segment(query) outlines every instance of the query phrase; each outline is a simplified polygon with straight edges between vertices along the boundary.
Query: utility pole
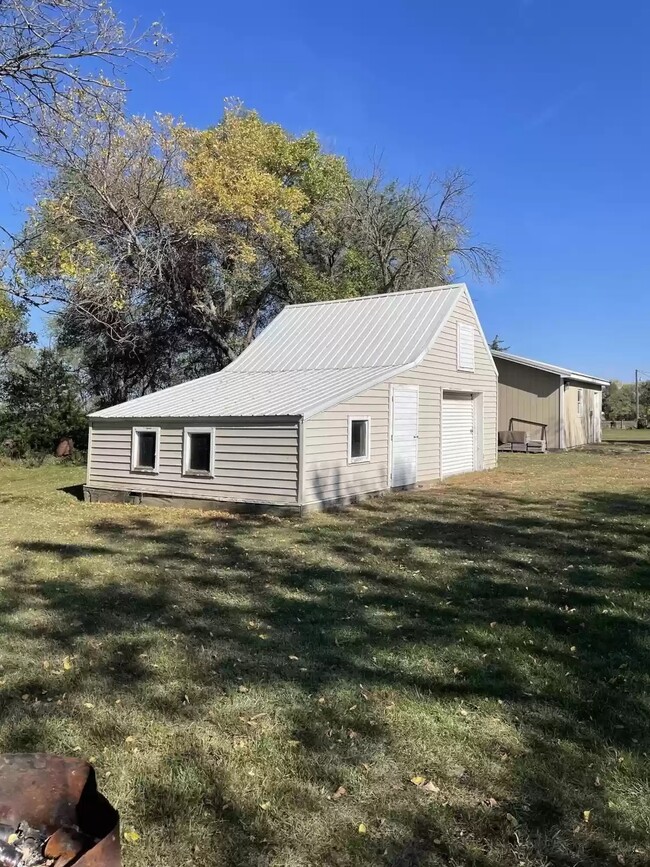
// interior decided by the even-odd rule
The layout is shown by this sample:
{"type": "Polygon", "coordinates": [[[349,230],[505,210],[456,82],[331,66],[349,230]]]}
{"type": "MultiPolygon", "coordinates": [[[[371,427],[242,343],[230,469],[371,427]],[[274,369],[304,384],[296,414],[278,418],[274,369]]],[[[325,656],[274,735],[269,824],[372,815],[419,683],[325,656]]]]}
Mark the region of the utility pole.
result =
{"type": "Polygon", "coordinates": [[[639,382],[639,371],[637,368],[635,371],[635,386],[636,408],[636,417],[637,429],[639,425],[640,415],[640,405],[639,382]]]}

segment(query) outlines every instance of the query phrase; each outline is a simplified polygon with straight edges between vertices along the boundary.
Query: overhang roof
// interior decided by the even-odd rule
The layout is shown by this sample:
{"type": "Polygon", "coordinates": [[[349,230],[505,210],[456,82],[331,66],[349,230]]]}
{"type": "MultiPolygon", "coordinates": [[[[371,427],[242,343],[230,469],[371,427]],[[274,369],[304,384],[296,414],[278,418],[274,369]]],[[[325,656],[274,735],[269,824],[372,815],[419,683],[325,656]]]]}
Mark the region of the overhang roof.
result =
{"type": "Polygon", "coordinates": [[[91,414],[90,418],[117,419],[185,417],[189,418],[228,417],[311,416],[418,364],[436,339],[459,299],[467,290],[463,283],[447,286],[286,307],[242,354],[222,371],[150,394],[91,414]]]}
{"type": "Polygon", "coordinates": [[[609,385],[609,381],[583,373],[555,365],[500,351],[492,350],[493,357],[497,359],[501,359],[559,375],[562,379],[567,379],[604,386],[609,385]]]}

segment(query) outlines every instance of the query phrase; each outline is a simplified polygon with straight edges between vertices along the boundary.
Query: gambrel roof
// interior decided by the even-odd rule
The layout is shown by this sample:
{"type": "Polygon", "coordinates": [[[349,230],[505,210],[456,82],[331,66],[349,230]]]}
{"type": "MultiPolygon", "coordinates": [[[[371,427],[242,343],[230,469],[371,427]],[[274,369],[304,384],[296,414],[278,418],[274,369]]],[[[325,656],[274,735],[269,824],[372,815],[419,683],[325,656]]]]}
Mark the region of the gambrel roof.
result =
{"type": "Polygon", "coordinates": [[[237,359],[221,371],[90,414],[90,418],[117,419],[283,416],[310,417],[418,364],[435,341],[462,295],[469,297],[465,283],[446,286],[347,299],[287,306],[237,359]]]}

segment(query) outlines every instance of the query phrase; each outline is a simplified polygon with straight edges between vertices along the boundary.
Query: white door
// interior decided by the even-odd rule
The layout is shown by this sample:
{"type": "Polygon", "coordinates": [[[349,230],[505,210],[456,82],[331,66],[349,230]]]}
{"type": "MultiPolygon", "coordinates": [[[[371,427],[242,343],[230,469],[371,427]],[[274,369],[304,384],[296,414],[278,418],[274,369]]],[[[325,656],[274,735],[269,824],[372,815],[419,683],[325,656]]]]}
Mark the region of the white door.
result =
{"type": "Polygon", "coordinates": [[[417,480],[418,434],[418,411],[419,390],[417,386],[396,386],[391,389],[392,412],[391,449],[391,487],[401,487],[415,484],[417,480]]]}
{"type": "Polygon", "coordinates": [[[449,392],[443,394],[442,407],[442,477],[472,471],[475,467],[476,441],[475,436],[475,404],[471,394],[449,392]]]}
{"type": "Polygon", "coordinates": [[[590,442],[596,443],[600,443],[602,439],[602,393],[598,391],[592,391],[592,405],[591,414],[592,418],[591,423],[591,437],[590,442]]]}

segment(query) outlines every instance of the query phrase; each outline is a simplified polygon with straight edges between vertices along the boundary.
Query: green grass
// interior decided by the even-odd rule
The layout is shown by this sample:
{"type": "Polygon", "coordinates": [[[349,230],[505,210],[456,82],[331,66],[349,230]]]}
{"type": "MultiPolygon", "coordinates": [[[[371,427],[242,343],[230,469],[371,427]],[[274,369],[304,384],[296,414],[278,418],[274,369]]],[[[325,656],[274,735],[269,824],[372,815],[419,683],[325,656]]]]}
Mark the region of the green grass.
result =
{"type": "Polygon", "coordinates": [[[82,482],[83,471],[74,467],[0,468],[0,750],[43,750],[85,756],[96,765],[100,786],[121,812],[123,829],[138,831],[141,841],[124,845],[126,867],[184,864],[301,867],[308,865],[473,865],[477,867],[535,867],[581,865],[647,865],[650,852],[650,454],[610,453],[604,449],[544,456],[504,455],[499,471],[460,478],[427,491],[379,499],[347,512],[303,520],[267,519],[77,502],[67,489],[82,482]],[[429,793],[409,781],[416,775],[434,783],[429,793]]]}
{"type": "Polygon", "coordinates": [[[602,432],[603,441],[607,442],[609,441],[618,442],[622,441],[633,442],[650,442],[650,429],[632,429],[604,428],[602,432]]]}

